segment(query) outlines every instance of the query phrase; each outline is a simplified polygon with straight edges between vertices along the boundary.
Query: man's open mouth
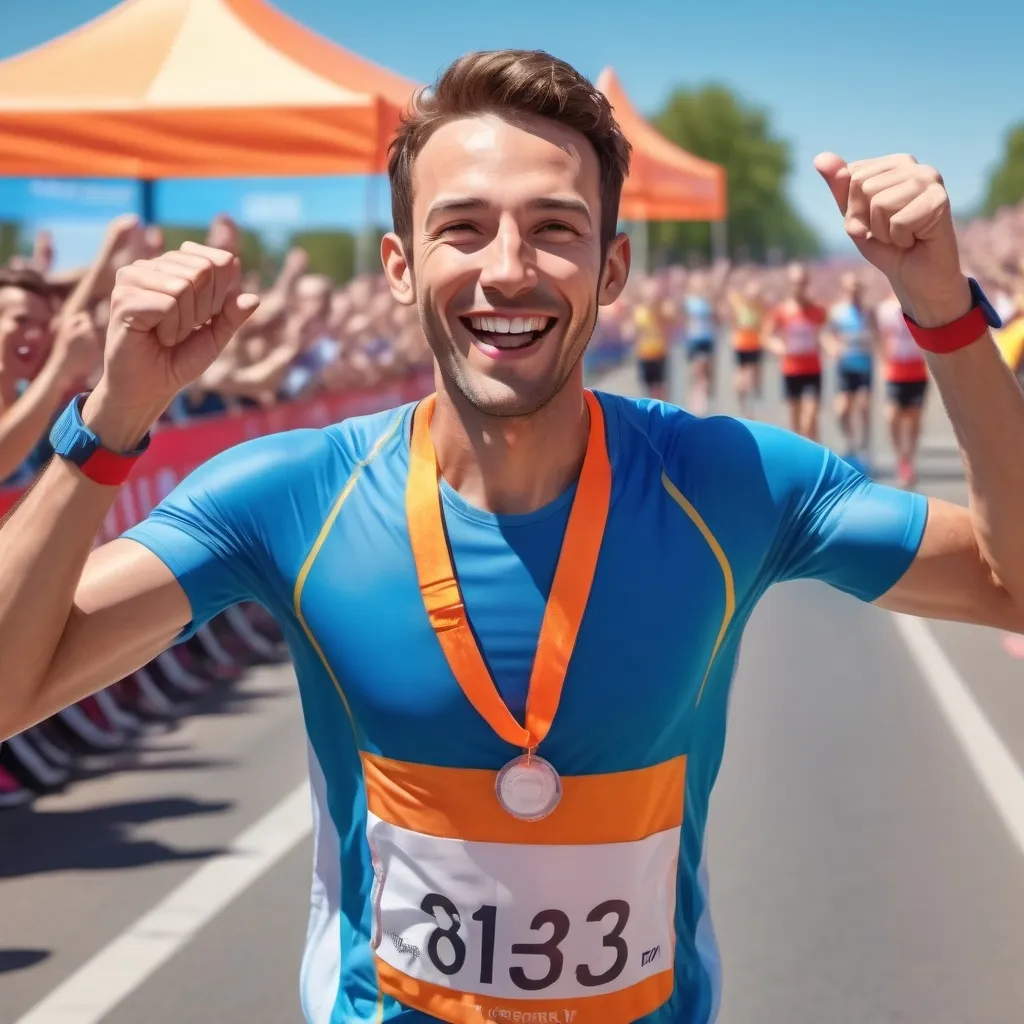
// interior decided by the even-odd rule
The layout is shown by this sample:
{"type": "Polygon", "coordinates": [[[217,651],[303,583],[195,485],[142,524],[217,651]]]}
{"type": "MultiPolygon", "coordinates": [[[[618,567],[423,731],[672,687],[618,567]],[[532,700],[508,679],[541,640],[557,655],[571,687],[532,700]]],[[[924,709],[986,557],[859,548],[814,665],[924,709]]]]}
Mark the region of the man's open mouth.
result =
{"type": "Polygon", "coordinates": [[[502,350],[522,348],[533,344],[547,335],[557,322],[557,318],[545,316],[504,317],[492,316],[474,316],[460,318],[465,327],[482,343],[502,350]]]}

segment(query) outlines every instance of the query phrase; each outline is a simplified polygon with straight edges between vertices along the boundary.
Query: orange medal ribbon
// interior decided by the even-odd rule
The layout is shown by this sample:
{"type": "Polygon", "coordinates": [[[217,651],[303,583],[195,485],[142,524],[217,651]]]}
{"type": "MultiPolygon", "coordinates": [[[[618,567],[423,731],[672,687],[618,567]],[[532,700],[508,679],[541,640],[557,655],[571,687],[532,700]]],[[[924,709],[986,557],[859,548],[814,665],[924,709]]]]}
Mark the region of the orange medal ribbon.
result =
{"type": "Polygon", "coordinates": [[[472,632],[448,545],[439,490],[440,471],[429,430],[435,395],[423,399],[414,416],[406,497],[408,529],[420,587],[427,613],[453,674],[470,703],[502,739],[531,753],[547,736],[558,707],[566,673],[592,585],[610,505],[611,469],[606,443],[603,412],[599,400],[589,390],[584,393],[590,416],[588,443],[551,590],[544,613],[528,691],[525,729],[503,703],[472,632]]]}

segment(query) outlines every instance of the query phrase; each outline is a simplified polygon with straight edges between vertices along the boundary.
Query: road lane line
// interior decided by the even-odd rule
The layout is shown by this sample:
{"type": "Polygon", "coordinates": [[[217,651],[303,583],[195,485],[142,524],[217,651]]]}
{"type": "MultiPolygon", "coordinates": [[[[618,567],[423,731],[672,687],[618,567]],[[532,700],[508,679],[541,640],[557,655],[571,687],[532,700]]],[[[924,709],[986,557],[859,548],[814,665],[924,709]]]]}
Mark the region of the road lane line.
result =
{"type": "Polygon", "coordinates": [[[195,936],[199,931],[311,833],[312,821],[309,785],[305,782],[231,842],[229,850],[212,858],[57,987],[14,1024],[97,1024],[195,936]]]}
{"type": "Polygon", "coordinates": [[[1024,853],[1024,774],[996,731],[985,716],[975,698],[925,622],[917,618],[892,612],[897,627],[954,734],[979,779],[1019,849],[1024,853]]]}

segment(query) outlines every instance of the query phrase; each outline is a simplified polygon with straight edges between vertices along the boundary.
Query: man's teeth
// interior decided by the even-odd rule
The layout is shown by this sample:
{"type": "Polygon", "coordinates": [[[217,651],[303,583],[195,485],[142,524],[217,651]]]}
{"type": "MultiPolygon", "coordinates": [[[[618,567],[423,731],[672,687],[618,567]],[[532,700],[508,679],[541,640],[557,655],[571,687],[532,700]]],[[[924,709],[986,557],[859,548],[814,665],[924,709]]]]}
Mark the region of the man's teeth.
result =
{"type": "Polygon", "coordinates": [[[473,329],[484,333],[503,334],[525,334],[543,330],[547,327],[549,318],[541,316],[507,318],[503,317],[473,317],[469,319],[473,329]]]}

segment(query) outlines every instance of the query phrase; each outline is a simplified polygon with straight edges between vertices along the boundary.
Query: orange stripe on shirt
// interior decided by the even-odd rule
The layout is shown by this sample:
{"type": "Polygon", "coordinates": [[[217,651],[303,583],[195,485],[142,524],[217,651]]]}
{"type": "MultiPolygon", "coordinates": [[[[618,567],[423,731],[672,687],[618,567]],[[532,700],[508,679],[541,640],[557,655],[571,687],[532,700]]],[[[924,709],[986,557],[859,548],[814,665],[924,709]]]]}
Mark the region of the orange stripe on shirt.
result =
{"type": "Polygon", "coordinates": [[[581,999],[545,997],[529,1000],[507,1000],[460,992],[414,979],[377,958],[377,967],[381,990],[401,1002],[422,1009],[439,1019],[459,1024],[476,1024],[505,1021],[572,1021],[576,1024],[605,1024],[609,1021],[630,1021],[642,1018],[667,1002],[673,993],[674,977],[672,970],[663,971],[625,989],[581,999]]]}
{"type": "Polygon", "coordinates": [[[599,775],[562,776],[562,798],[553,812],[541,821],[527,822],[515,819],[500,806],[495,790],[496,771],[447,768],[393,760],[364,752],[362,756],[369,811],[390,824],[426,835],[468,841],[536,845],[587,845],[635,841],[682,825],[686,763],[685,755],[647,768],[599,775]]]}

